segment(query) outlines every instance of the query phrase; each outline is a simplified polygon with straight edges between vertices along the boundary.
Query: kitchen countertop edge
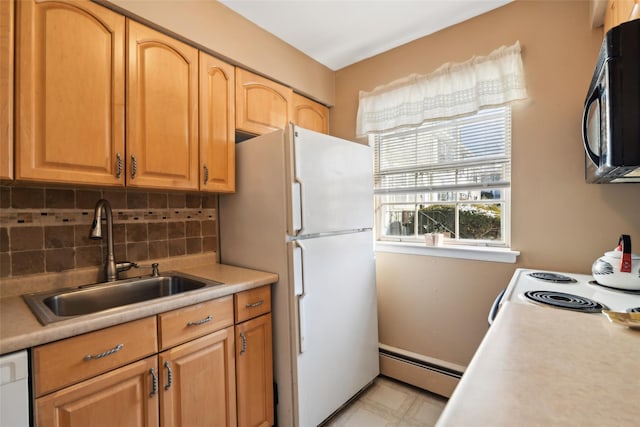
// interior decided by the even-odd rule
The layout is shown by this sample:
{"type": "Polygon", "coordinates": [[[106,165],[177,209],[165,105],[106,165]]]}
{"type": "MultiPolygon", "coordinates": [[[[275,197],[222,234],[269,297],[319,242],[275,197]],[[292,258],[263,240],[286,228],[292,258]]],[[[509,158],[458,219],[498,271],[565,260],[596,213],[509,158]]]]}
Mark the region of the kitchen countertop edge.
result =
{"type": "Polygon", "coordinates": [[[278,282],[278,274],[219,264],[204,264],[182,268],[177,268],[173,271],[224,283],[221,285],[192,291],[178,295],[138,303],[81,316],[43,326],[36,318],[24,301],[21,296],[9,296],[0,298],[0,355],[9,353],[105,328],[206,301],[278,282]]]}
{"type": "Polygon", "coordinates": [[[629,403],[640,401],[640,377],[636,374],[640,365],[640,331],[611,323],[604,315],[577,313],[529,304],[506,302],[501,307],[497,317],[485,336],[439,419],[435,427],[452,427],[475,425],[490,425],[494,427],[529,426],[608,425],[620,427],[635,426],[640,418],[640,406],[629,403]]]}

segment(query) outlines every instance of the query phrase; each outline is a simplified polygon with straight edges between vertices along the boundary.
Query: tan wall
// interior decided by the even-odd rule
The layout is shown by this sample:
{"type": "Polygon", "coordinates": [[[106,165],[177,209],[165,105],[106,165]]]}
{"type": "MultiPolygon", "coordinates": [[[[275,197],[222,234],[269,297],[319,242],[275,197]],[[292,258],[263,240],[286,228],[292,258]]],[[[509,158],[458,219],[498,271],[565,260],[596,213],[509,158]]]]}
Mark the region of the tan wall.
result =
{"type": "Polygon", "coordinates": [[[522,54],[530,99],[513,109],[512,158],[512,247],[522,252],[516,264],[469,261],[421,256],[377,253],[381,342],[449,362],[466,365],[486,331],[486,316],[494,296],[505,286],[516,267],[524,267],[583,273],[589,273],[591,264],[601,253],[614,247],[621,232],[631,234],[637,249],[640,245],[640,184],[590,185],[583,181],[583,150],[581,144],[581,121],[582,107],[601,43],[602,29],[591,29],[588,1],[525,1],[519,0],[501,8],[401,47],[338,71],[336,75],[336,105],[332,112],[332,134],[354,140],[358,90],[367,90],[412,73],[429,73],[443,63],[463,61],[474,55],[484,55],[501,45],[509,45],[520,39],[523,50],[522,54]]]}
{"type": "Polygon", "coordinates": [[[334,72],[271,34],[258,27],[217,1],[211,0],[93,0],[100,3],[115,6],[164,28],[206,48],[232,63],[256,72],[291,87],[296,91],[327,105],[334,105],[334,72]]]}

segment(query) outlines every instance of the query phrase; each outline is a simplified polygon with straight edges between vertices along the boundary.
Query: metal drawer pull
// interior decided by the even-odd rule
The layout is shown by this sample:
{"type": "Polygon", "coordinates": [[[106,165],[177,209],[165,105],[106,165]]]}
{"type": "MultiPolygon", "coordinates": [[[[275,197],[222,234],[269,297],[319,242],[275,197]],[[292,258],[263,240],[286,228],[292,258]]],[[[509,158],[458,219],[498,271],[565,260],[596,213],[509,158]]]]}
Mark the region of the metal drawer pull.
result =
{"type": "Polygon", "coordinates": [[[205,186],[208,182],[209,178],[209,171],[207,166],[206,163],[203,167],[204,171],[204,184],[205,186]]]}
{"type": "Polygon", "coordinates": [[[248,303],[244,306],[247,308],[254,308],[259,306],[263,304],[264,302],[264,300],[260,300],[260,301],[253,303],[248,303]]]}
{"type": "Polygon", "coordinates": [[[187,324],[187,326],[198,326],[211,321],[213,319],[211,315],[209,315],[205,318],[197,321],[189,321],[187,324]]]}
{"type": "Polygon", "coordinates": [[[111,349],[105,351],[96,355],[88,355],[84,356],[83,360],[85,361],[89,361],[93,359],[100,359],[115,353],[121,350],[124,346],[123,344],[118,344],[117,346],[111,349]]]}
{"type": "Polygon", "coordinates": [[[165,388],[165,391],[169,389],[172,385],[173,379],[172,371],[170,367],[170,365],[168,361],[165,361],[164,366],[168,371],[168,381],[164,388],[165,388]]]}
{"type": "Polygon", "coordinates": [[[152,390],[150,394],[150,397],[152,397],[157,393],[158,383],[158,379],[153,368],[150,368],[149,372],[152,377],[152,390]]]}
{"type": "Polygon", "coordinates": [[[240,333],[241,342],[241,346],[240,355],[244,354],[247,350],[247,339],[244,333],[240,333]]]}

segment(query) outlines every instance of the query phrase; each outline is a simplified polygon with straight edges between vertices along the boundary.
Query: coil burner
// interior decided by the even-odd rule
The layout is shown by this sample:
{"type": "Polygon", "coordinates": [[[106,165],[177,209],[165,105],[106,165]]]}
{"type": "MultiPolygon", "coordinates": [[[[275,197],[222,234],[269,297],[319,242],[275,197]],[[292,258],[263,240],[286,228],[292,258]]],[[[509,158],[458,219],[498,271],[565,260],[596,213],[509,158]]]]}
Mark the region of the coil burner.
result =
{"type": "Polygon", "coordinates": [[[575,311],[589,313],[599,313],[604,309],[609,309],[605,305],[585,297],[554,291],[549,291],[543,290],[541,291],[528,291],[524,293],[525,297],[535,302],[559,308],[575,311]]]}
{"type": "Polygon", "coordinates": [[[626,310],[629,313],[640,313],[640,307],[632,307],[634,308],[630,308],[626,310]]]}
{"type": "Polygon", "coordinates": [[[562,274],[557,273],[545,272],[532,272],[528,274],[531,277],[549,282],[556,283],[574,283],[578,282],[573,278],[562,274]]]}

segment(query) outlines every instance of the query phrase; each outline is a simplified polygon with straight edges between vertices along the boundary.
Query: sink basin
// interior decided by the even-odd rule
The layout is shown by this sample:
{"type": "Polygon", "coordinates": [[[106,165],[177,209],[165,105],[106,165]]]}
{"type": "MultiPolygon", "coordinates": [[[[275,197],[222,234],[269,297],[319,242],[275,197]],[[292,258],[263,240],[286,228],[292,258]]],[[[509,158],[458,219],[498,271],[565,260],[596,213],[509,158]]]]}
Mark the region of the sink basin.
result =
{"type": "Polygon", "coordinates": [[[190,291],[223,284],[218,282],[201,280],[193,277],[175,274],[153,277],[142,277],[79,287],[26,295],[22,296],[40,322],[44,324],[114,308],[179,294],[190,291]]]}

